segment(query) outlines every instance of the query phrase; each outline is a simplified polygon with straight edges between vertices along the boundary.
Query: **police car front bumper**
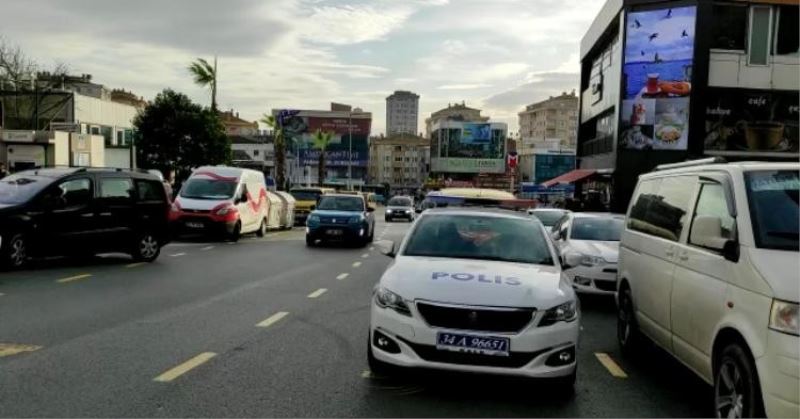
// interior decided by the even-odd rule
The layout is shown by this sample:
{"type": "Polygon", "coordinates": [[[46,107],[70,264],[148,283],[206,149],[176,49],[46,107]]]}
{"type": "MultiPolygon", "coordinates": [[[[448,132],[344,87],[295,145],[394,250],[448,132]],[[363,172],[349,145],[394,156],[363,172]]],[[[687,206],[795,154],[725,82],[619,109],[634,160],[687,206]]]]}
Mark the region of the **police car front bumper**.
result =
{"type": "Polygon", "coordinates": [[[372,355],[379,361],[405,368],[433,369],[539,378],[552,378],[570,375],[576,370],[576,355],[579,332],[579,318],[569,322],[560,322],[547,326],[537,327],[545,311],[537,311],[529,324],[518,333],[502,333],[438,328],[429,326],[422,318],[414,304],[410,304],[411,316],[401,314],[391,309],[378,306],[373,299],[371,310],[370,342],[372,355]],[[437,349],[437,336],[438,332],[446,332],[491,337],[504,337],[509,339],[510,343],[508,356],[473,354],[437,349]]]}

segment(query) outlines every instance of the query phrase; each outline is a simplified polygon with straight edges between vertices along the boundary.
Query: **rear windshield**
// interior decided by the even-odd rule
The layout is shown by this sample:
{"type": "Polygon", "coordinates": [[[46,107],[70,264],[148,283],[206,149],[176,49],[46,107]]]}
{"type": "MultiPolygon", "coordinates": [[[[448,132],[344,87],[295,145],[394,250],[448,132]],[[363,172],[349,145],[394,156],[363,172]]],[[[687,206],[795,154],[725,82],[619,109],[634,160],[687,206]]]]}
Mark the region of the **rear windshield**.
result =
{"type": "Polygon", "coordinates": [[[3,178],[0,182],[0,204],[13,205],[27,202],[40,191],[52,183],[53,179],[24,173],[20,173],[3,178]]]}
{"type": "Polygon", "coordinates": [[[780,171],[758,171],[750,172],[745,174],[747,192],[756,245],[761,248],[784,250],[798,250],[800,228],[798,224],[798,189],[800,188],[799,171],[782,170],[780,171]]]}
{"type": "Polygon", "coordinates": [[[421,218],[413,232],[404,251],[404,255],[489,260],[551,265],[553,262],[545,235],[537,222],[526,219],[489,217],[480,215],[443,215],[428,215],[421,218]]]}
{"type": "Polygon", "coordinates": [[[236,182],[223,180],[199,178],[191,178],[184,185],[181,190],[180,196],[184,198],[193,199],[207,199],[211,200],[222,199],[228,199],[232,198],[236,190],[237,186],[236,182]]]}
{"type": "Polygon", "coordinates": [[[317,201],[320,196],[321,196],[321,192],[314,191],[294,190],[289,193],[297,200],[300,201],[317,201]]]}
{"type": "Polygon", "coordinates": [[[394,197],[389,200],[388,205],[390,206],[394,206],[407,207],[412,205],[412,203],[410,199],[406,197],[394,197]]]}
{"type": "Polygon", "coordinates": [[[355,211],[360,212],[364,210],[364,203],[363,198],[352,196],[322,196],[317,209],[322,210],[349,211],[355,211]]]}
{"type": "Polygon", "coordinates": [[[624,220],[621,218],[576,218],[573,223],[572,229],[570,237],[575,240],[604,241],[620,241],[621,232],[624,226],[624,220]]]}

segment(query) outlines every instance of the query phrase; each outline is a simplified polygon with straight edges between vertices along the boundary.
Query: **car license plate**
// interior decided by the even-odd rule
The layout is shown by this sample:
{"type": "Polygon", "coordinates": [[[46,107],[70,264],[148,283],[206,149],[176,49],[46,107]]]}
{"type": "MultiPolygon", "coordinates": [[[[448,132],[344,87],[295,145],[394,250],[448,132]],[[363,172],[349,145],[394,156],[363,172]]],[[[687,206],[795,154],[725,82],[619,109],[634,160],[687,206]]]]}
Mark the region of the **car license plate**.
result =
{"type": "Polygon", "coordinates": [[[510,341],[508,338],[480,336],[440,332],[437,335],[437,349],[496,356],[509,356],[509,351],[510,341]]]}
{"type": "Polygon", "coordinates": [[[187,222],[186,225],[187,227],[192,228],[204,228],[204,224],[199,222],[187,222]]]}
{"type": "Polygon", "coordinates": [[[328,235],[335,236],[341,236],[343,233],[343,231],[338,229],[330,229],[326,231],[327,236],[328,235]]]}

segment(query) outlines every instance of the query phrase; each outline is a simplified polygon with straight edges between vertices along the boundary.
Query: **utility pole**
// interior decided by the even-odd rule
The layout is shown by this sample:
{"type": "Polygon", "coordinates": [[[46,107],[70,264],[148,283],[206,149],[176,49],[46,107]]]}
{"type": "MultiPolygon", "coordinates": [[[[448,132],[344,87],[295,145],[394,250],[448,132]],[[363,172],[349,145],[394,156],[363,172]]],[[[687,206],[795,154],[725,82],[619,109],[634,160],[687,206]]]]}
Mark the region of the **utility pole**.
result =
{"type": "Polygon", "coordinates": [[[348,127],[349,143],[348,166],[348,190],[352,190],[352,109],[348,113],[348,127]]]}

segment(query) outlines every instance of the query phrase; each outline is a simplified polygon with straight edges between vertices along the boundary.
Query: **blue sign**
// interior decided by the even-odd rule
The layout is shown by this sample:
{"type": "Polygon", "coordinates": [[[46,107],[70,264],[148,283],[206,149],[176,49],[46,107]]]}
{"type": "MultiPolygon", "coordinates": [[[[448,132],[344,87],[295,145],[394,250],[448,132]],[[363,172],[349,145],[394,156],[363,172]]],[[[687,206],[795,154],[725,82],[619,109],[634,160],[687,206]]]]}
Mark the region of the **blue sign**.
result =
{"type": "Polygon", "coordinates": [[[557,185],[547,188],[538,183],[524,182],[520,184],[520,192],[527,194],[570,194],[574,193],[575,189],[574,184],[557,185]]]}
{"type": "Polygon", "coordinates": [[[492,135],[491,125],[487,123],[468,123],[463,125],[463,129],[461,139],[462,144],[490,144],[492,135]]]}

